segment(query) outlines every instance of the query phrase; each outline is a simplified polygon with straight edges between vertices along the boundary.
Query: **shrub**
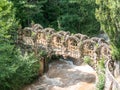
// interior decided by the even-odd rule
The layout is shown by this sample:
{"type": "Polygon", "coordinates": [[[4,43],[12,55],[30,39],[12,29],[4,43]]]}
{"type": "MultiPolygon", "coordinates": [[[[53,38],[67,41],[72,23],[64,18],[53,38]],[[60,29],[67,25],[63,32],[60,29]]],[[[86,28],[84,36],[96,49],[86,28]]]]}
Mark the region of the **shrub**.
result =
{"type": "Polygon", "coordinates": [[[106,74],[102,73],[98,75],[98,78],[99,80],[97,84],[97,90],[104,90],[105,79],[105,75],[106,74]]]}
{"type": "Polygon", "coordinates": [[[19,50],[12,52],[14,50],[12,49],[11,49],[7,51],[7,47],[6,49],[5,47],[6,52],[4,52],[2,53],[2,57],[0,59],[0,90],[18,90],[24,85],[33,81],[34,78],[38,75],[39,65],[37,58],[36,60],[35,58],[32,53],[31,55],[30,53],[29,57],[26,53],[23,57],[21,54],[19,50]]]}
{"type": "Polygon", "coordinates": [[[90,56],[84,56],[84,59],[83,59],[85,63],[90,64],[91,62],[90,56]]]}
{"type": "Polygon", "coordinates": [[[99,60],[98,65],[98,69],[100,69],[103,73],[105,70],[105,66],[104,62],[105,64],[105,59],[103,58],[99,60]]]}
{"type": "Polygon", "coordinates": [[[38,62],[32,54],[29,57],[26,53],[25,56],[22,56],[19,50],[16,50],[14,45],[17,35],[16,26],[17,28],[18,23],[15,18],[15,10],[12,2],[9,2],[12,0],[0,0],[0,90],[19,90],[24,84],[29,83],[38,75],[39,65],[40,64],[36,62],[38,62]]]}
{"type": "Polygon", "coordinates": [[[98,78],[99,81],[97,83],[97,90],[104,90],[105,78],[105,64],[104,63],[105,59],[103,58],[100,60],[99,60],[97,68],[98,78]]]}

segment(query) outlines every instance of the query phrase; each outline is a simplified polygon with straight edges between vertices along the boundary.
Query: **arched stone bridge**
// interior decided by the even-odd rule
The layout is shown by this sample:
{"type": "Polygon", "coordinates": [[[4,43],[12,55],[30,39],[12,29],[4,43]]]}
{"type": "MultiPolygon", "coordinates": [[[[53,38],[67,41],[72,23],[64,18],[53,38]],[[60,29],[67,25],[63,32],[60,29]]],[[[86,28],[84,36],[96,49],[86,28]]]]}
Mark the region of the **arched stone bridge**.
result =
{"type": "Polygon", "coordinates": [[[33,47],[32,48],[36,54],[37,55],[41,48],[42,49],[46,49],[48,52],[53,51],[55,54],[64,56],[65,57],[71,57],[76,59],[77,60],[82,60],[85,56],[89,56],[95,63],[101,59],[104,58],[106,61],[109,57],[110,59],[110,50],[109,45],[104,39],[96,37],[93,37],[91,38],[85,35],[79,33],[75,34],[71,34],[70,32],[62,31],[56,31],[52,28],[44,28],[39,24],[34,24],[34,25],[30,27],[26,27],[23,29],[19,29],[18,32],[18,42],[20,46],[25,48],[29,47],[33,47]]]}
{"type": "MultiPolygon", "coordinates": [[[[96,37],[89,37],[85,35],[79,33],[75,34],[71,34],[70,32],[62,31],[56,31],[52,28],[44,28],[39,24],[34,24],[34,25],[30,27],[26,27],[23,29],[19,29],[18,32],[18,38],[17,42],[22,49],[25,49],[25,51],[34,51],[36,55],[37,56],[41,50],[46,50],[46,52],[50,52],[48,53],[55,52],[53,53],[57,55],[61,55],[64,57],[70,57],[74,59],[74,60],[78,62],[84,59],[85,56],[89,56],[90,59],[93,60],[94,65],[97,65],[99,60],[104,59],[106,63],[107,60],[106,67],[106,83],[110,83],[108,84],[110,85],[106,84],[105,86],[117,88],[116,90],[119,90],[120,88],[119,84],[115,79],[113,75],[110,71],[109,67],[108,67],[110,63],[108,63],[111,58],[111,53],[110,46],[104,39],[96,37]]],[[[107,89],[104,90],[108,90],[108,87],[107,89]]]]}

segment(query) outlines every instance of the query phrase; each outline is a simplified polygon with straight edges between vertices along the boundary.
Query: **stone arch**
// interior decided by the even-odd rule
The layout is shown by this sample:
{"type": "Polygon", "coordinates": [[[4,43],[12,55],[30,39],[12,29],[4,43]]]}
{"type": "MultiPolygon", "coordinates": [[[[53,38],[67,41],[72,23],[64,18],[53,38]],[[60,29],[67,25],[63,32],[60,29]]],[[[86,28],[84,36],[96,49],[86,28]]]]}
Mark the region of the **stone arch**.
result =
{"type": "Polygon", "coordinates": [[[88,39],[90,38],[86,35],[81,35],[81,41],[83,41],[87,39],[88,39]]]}
{"type": "Polygon", "coordinates": [[[83,34],[78,33],[73,35],[79,39],[81,39],[81,35],[83,34]]]}
{"type": "Polygon", "coordinates": [[[76,37],[81,41],[83,41],[89,38],[87,35],[84,35],[79,33],[74,35],[76,37]]]}
{"type": "Polygon", "coordinates": [[[30,37],[23,37],[23,44],[26,45],[30,45],[30,46],[34,45],[33,39],[30,37]]]}
{"type": "Polygon", "coordinates": [[[55,34],[55,30],[52,28],[46,28],[42,30],[45,32],[47,38],[50,37],[54,32],[55,34]]]}
{"type": "Polygon", "coordinates": [[[103,43],[98,47],[97,52],[98,58],[101,59],[103,58],[107,60],[107,59],[111,58],[110,54],[111,56],[111,51],[109,45],[105,43],[103,43]]]}
{"type": "MultiPolygon", "coordinates": [[[[75,36],[75,37],[79,39],[78,46],[79,50],[80,49],[84,41],[85,40],[89,38],[88,36],[78,33],[73,35],[75,36]]],[[[80,51],[81,53],[81,50],[80,51]]]]}
{"type": "Polygon", "coordinates": [[[51,46],[56,48],[60,48],[62,45],[61,41],[62,39],[60,34],[55,33],[51,36],[50,40],[50,44],[51,46]]]}
{"type": "Polygon", "coordinates": [[[45,28],[43,29],[46,33],[53,34],[55,31],[55,29],[51,28],[47,27],[49,28],[45,28]]]}
{"type": "Polygon", "coordinates": [[[87,40],[84,40],[80,47],[81,55],[81,57],[88,56],[89,56],[93,59],[95,58],[93,57],[97,57],[93,55],[95,55],[96,46],[95,48],[96,42],[90,39],[85,39],[87,40]]]}
{"type": "Polygon", "coordinates": [[[100,45],[101,44],[103,43],[107,43],[103,38],[93,37],[91,39],[100,45]]]}
{"type": "Polygon", "coordinates": [[[61,44],[62,42],[65,47],[65,42],[66,38],[70,36],[70,32],[68,31],[60,31],[56,33],[60,34],[62,39],[61,40],[61,44]]]}
{"type": "Polygon", "coordinates": [[[35,24],[32,26],[33,32],[36,32],[36,34],[38,30],[42,30],[44,28],[39,24],[35,24]]]}
{"type": "Polygon", "coordinates": [[[43,31],[39,31],[36,33],[35,40],[36,44],[43,44],[43,45],[47,43],[46,40],[45,32],[43,31]]]}
{"type": "Polygon", "coordinates": [[[23,29],[22,41],[24,45],[29,45],[27,46],[31,45],[30,46],[34,45],[33,38],[31,37],[32,35],[32,28],[26,27],[23,29]]]}
{"type": "Polygon", "coordinates": [[[37,39],[41,39],[41,38],[45,39],[45,32],[43,31],[38,31],[36,35],[37,37],[37,39]]]}
{"type": "Polygon", "coordinates": [[[79,39],[77,37],[73,36],[68,36],[65,41],[66,53],[67,56],[78,59],[80,56],[78,45],[79,39]]]}
{"type": "Polygon", "coordinates": [[[32,33],[32,28],[26,27],[23,29],[23,36],[27,37],[31,37],[32,33]]]}
{"type": "Polygon", "coordinates": [[[70,32],[68,31],[61,31],[57,32],[57,33],[63,36],[70,35],[70,32]]]}
{"type": "Polygon", "coordinates": [[[65,45],[67,49],[67,50],[72,51],[76,50],[78,45],[79,39],[73,36],[69,36],[65,41],[65,45]]]}

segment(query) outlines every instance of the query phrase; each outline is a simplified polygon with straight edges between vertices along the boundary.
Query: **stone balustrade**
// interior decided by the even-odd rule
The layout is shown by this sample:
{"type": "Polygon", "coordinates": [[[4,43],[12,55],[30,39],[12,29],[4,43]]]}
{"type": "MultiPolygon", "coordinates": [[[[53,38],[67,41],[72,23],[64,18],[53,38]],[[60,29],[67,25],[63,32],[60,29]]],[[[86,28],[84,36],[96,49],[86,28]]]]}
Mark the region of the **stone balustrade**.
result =
{"type": "MultiPolygon", "coordinates": [[[[96,64],[97,66],[98,61],[102,59],[107,60],[104,62],[108,61],[106,64],[106,83],[110,82],[109,89],[111,85],[112,87],[113,88],[109,90],[119,90],[120,88],[119,84],[118,83],[115,79],[114,77],[109,70],[108,63],[109,65],[109,60],[111,59],[111,52],[109,44],[103,39],[102,38],[94,37],[89,37],[85,35],[79,33],[77,34],[71,34],[70,32],[66,31],[56,31],[52,28],[44,28],[39,24],[35,24],[30,27],[26,27],[23,29],[19,29],[18,32],[18,43],[21,47],[22,45],[24,49],[29,49],[30,49],[34,51],[36,55],[42,50],[40,49],[44,50],[43,49],[47,51],[48,52],[54,52],[54,54],[59,55],[61,55],[65,57],[70,57],[75,59],[73,60],[79,60],[77,61],[83,60],[85,56],[89,56],[92,61],[93,59],[94,64],[96,64]],[[29,45],[29,48],[28,47],[29,45]]],[[[106,90],[109,88],[105,89],[106,90]]]]}
{"type": "MultiPolygon", "coordinates": [[[[23,45],[26,46],[30,46],[34,48],[34,49],[38,48],[37,49],[41,47],[47,50],[51,50],[55,52],[55,54],[63,55],[63,56],[75,58],[75,59],[79,60],[84,58],[84,56],[88,56],[93,60],[96,62],[97,61],[104,57],[106,59],[108,59],[111,54],[110,55],[110,50],[109,45],[105,40],[101,38],[93,37],[91,38],[85,35],[79,33],[77,34],[71,34],[70,32],[66,31],[56,31],[52,28],[44,28],[39,24],[35,24],[31,27],[25,27],[24,29],[17,31],[21,34],[19,35],[18,36],[18,42],[23,45]]],[[[39,50],[36,51],[39,52],[39,50]]]]}
{"type": "Polygon", "coordinates": [[[113,77],[113,73],[110,71],[110,65],[109,67],[111,60],[108,60],[106,64],[106,68],[105,72],[106,76],[105,74],[106,79],[105,84],[105,89],[103,90],[120,90],[120,84],[116,79],[114,75],[113,77]]]}

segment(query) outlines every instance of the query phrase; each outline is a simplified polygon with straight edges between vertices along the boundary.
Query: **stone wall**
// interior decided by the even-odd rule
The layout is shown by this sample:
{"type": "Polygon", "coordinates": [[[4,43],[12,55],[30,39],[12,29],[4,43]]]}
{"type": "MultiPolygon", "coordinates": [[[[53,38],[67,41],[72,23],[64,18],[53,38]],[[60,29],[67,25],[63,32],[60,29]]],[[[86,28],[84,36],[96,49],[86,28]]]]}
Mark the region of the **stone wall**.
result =
{"type": "Polygon", "coordinates": [[[38,48],[43,48],[49,51],[50,50],[54,51],[56,55],[57,54],[62,55],[66,57],[71,57],[79,60],[80,58],[81,60],[85,57],[83,56],[90,56],[90,58],[96,62],[97,61],[104,57],[106,61],[110,56],[110,50],[109,45],[104,39],[96,37],[93,37],[91,38],[85,35],[79,33],[77,34],[71,34],[70,32],[60,31],[56,31],[52,28],[43,28],[40,24],[36,24],[31,27],[25,27],[25,28],[18,31],[19,32],[18,42],[20,45],[25,47],[28,48],[28,46],[32,47],[32,50],[36,50],[36,54],[38,53],[40,49],[38,48]]]}
{"type": "Polygon", "coordinates": [[[105,70],[106,75],[104,76],[106,76],[105,89],[106,90],[120,90],[120,84],[119,83],[113,75],[113,74],[110,69],[110,66],[109,66],[111,62],[109,59],[106,64],[106,72],[105,70]]]}

